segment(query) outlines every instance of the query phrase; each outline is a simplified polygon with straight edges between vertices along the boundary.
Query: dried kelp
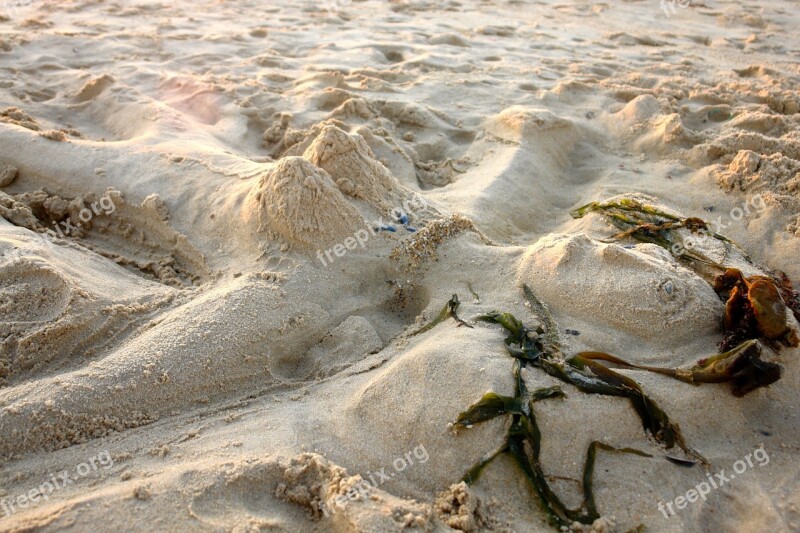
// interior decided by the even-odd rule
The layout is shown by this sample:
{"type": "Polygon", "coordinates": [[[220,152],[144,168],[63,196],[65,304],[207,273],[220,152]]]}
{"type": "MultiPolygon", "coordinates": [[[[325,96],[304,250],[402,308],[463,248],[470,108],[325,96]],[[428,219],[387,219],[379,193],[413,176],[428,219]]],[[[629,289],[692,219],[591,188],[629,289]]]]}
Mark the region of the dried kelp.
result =
{"type": "MultiPolygon", "coordinates": [[[[760,341],[751,339],[726,352],[700,360],[690,368],[664,368],[634,364],[604,352],[583,352],[564,358],[556,324],[545,306],[527,285],[523,285],[527,303],[542,323],[534,328],[529,328],[510,313],[493,312],[478,316],[478,320],[499,324],[509,333],[503,342],[514,361],[515,395],[511,397],[489,392],[458,416],[453,425],[455,432],[506,414],[512,418],[503,444],[468,470],[463,479],[466,483],[474,483],[488,464],[501,454],[508,453],[524,474],[531,487],[537,495],[551,524],[562,527],[577,521],[588,525],[599,517],[592,489],[592,480],[597,450],[616,451],[651,457],[646,453],[628,448],[618,449],[598,441],[592,442],[588,450],[583,475],[583,504],[577,509],[568,509],[551,488],[540,464],[541,434],[534,412],[534,403],[545,399],[565,396],[560,386],[528,391],[520,370],[529,365],[539,368],[583,392],[624,397],[630,400],[646,432],[667,450],[677,447],[683,451],[687,458],[665,456],[671,461],[682,466],[691,466],[698,461],[708,464],[702,456],[687,446],[678,425],[645,393],[636,381],[609,368],[606,364],[658,373],[688,383],[731,383],[733,395],[739,396],[777,381],[782,373],[780,365],[760,359],[765,346],[760,341]]],[[[456,295],[440,314],[441,321],[448,317],[445,313],[450,303],[457,300],[456,295]]],[[[753,296],[759,305],[763,304],[758,293],[753,296]]],[[[754,316],[764,316],[762,311],[754,312],[754,316]]],[[[764,301],[774,303],[767,297],[764,301]]]]}
{"type": "Polygon", "coordinates": [[[783,272],[771,272],[769,276],[752,276],[746,279],[740,271],[715,261],[703,254],[687,236],[686,240],[678,230],[685,229],[698,235],[695,240],[711,237],[724,244],[726,252],[735,248],[742,257],[752,264],[748,256],[726,237],[711,230],[706,222],[696,217],[681,218],[634,199],[624,198],[617,201],[593,202],[571,211],[573,218],[580,218],[589,213],[596,212],[602,214],[614,225],[623,231],[611,237],[611,240],[631,237],[644,242],[654,243],[668,250],[675,256],[688,261],[694,267],[702,265],[712,268],[695,268],[697,272],[709,281],[726,305],[724,328],[726,336],[720,344],[722,351],[728,351],[748,340],[760,338],[770,341],[780,340],[791,347],[800,344],[800,340],[787,321],[787,307],[800,321],[800,296],[783,272]]]}
{"type": "Polygon", "coordinates": [[[457,310],[460,304],[457,294],[454,294],[437,316],[437,317],[427,324],[423,326],[418,330],[409,336],[414,336],[426,332],[447,319],[452,318],[457,322],[459,326],[465,326],[469,328],[474,327],[457,316],[457,310]]]}
{"type": "Polygon", "coordinates": [[[569,213],[574,218],[581,218],[587,214],[594,212],[604,215],[611,223],[622,231],[612,236],[609,240],[617,240],[628,237],[644,242],[656,244],[668,250],[677,257],[689,261],[694,261],[719,268],[724,268],[719,263],[711,259],[695,248],[694,243],[684,240],[678,230],[686,229],[702,238],[711,237],[723,243],[727,251],[734,247],[743,257],[748,258],[745,253],[726,237],[712,230],[704,220],[694,217],[682,218],[663,211],[651,205],[629,198],[624,198],[617,201],[593,202],[580,207],[569,213]]]}
{"type": "MultiPolygon", "coordinates": [[[[755,389],[769,385],[780,379],[782,370],[778,364],[761,360],[762,346],[758,340],[749,340],[734,349],[699,361],[691,370],[691,381],[711,383],[730,382],[732,386],[732,391],[735,396],[740,397],[755,389]]],[[[679,375],[675,377],[682,379],[679,375]]]]}
{"type": "MultiPolygon", "coordinates": [[[[766,276],[751,276],[746,279],[738,269],[730,268],[714,279],[714,289],[726,302],[724,324],[726,335],[720,346],[725,349],[746,339],[763,338],[770,341],[781,341],[790,346],[797,346],[799,342],[797,334],[790,326],[787,320],[787,306],[781,294],[785,294],[790,303],[796,297],[788,278],[782,277],[780,285],[774,279],[766,276]]],[[[797,315],[795,309],[790,310],[797,315]]]]}
{"type": "Polygon", "coordinates": [[[550,487],[540,462],[541,432],[536,421],[532,404],[543,399],[565,396],[559,387],[544,388],[529,392],[521,375],[521,370],[528,362],[524,359],[515,359],[513,369],[515,384],[515,397],[510,397],[489,393],[459,416],[454,423],[454,429],[469,428],[474,424],[486,421],[502,415],[512,415],[512,420],[507,433],[506,443],[471,468],[462,479],[467,483],[475,483],[485,467],[500,454],[508,453],[524,474],[529,483],[538,496],[550,523],[558,527],[567,527],[577,521],[588,525],[600,517],[595,504],[592,485],[597,449],[630,453],[650,457],[647,453],[628,448],[618,449],[598,441],[592,442],[588,450],[582,481],[584,498],[581,507],[574,510],[567,507],[550,487]]]}
{"type": "Polygon", "coordinates": [[[570,359],[578,358],[585,363],[591,362],[593,371],[600,365],[596,362],[602,360],[626,368],[643,370],[666,375],[686,383],[731,383],[734,396],[740,397],[755,389],[767,386],[781,378],[781,368],[778,364],[760,359],[765,346],[757,339],[751,339],[728,351],[706,358],[701,359],[693,366],[687,369],[673,368],[665,368],[634,364],[612,355],[601,352],[582,352],[570,359]]]}

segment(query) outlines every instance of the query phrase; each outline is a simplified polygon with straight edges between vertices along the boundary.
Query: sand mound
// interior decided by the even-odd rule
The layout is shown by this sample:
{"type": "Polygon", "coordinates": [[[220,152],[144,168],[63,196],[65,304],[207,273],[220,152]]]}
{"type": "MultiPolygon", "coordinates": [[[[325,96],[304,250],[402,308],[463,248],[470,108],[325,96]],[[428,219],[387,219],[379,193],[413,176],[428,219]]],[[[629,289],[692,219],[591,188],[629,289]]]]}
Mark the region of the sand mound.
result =
{"type": "Polygon", "coordinates": [[[636,127],[643,122],[660,113],[661,106],[657,99],[650,95],[640,95],[635,98],[626,104],[624,108],[615,114],[616,117],[621,123],[630,128],[636,127]]]}
{"type": "Polygon", "coordinates": [[[288,157],[282,159],[260,179],[250,196],[256,204],[255,211],[260,224],[259,229],[271,232],[290,243],[313,248],[325,247],[340,241],[354,233],[363,220],[357,209],[346,200],[328,173],[301,157],[288,157]]]}
{"type": "Polygon", "coordinates": [[[753,131],[774,137],[779,137],[787,133],[793,129],[791,122],[783,115],[772,113],[767,113],[760,111],[745,111],[731,119],[727,126],[732,129],[737,129],[753,131]]]}
{"type": "Polygon", "coordinates": [[[3,311],[0,327],[3,337],[0,359],[4,360],[4,379],[13,385],[33,379],[40,379],[57,371],[62,372],[79,369],[139,327],[147,316],[167,305],[172,296],[165,288],[132,275],[117,265],[79,245],[60,240],[57,245],[42,237],[23,229],[8,226],[0,228],[0,249],[13,249],[12,261],[0,263],[0,300],[3,311]]]}
{"type": "Polygon", "coordinates": [[[785,230],[791,235],[800,237],[800,199],[800,160],[777,153],[762,155],[750,150],[740,150],[729,164],[717,164],[708,168],[708,173],[722,189],[747,196],[749,202],[757,206],[774,210],[773,216],[783,221],[785,230]]]}
{"type": "Polygon", "coordinates": [[[664,113],[662,103],[650,94],[642,94],[632,99],[620,110],[605,117],[605,121],[611,131],[617,136],[633,146],[637,151],[655,155],[662,155],[678,152],[682,149],[692,146],[700,141],[700,137],[686,125],[686,118],[679,113],[664,113]]]}
{"type": "MultiPolygon", "coordinates": [[[[35,325],[35,330],[20,338],[17,356],[38,357],[41,375],[37,382],[23,382],[3,396],[4,407],[0,412],[0,429],[7,437],[0,442],[0,454],[6,455],[24,450],[62,448],[111,432],[148,423],[182,405],[192,404],[255,379],[266,385],[283,369],[293,369],[330,328],[332,319],[318,304],[295,306],[287,317],[278,284],[254,275],[239,278],[233,284],[211,291],[172,310],[171,301],[182,297],[176,291],[151,282],[148,286],[131,274],[113,284],[104,278],[83,279],[71,271],[71,306],[56,319],[35,325]],[[117,295],[114,306],[108,303],[113,294],[128,294],[127,302],[117,295]],[[150,322],[154,310],[161,311],[161,320],[150,322]],[[35,383],[47,383],[49,388],[43,393],[35,383]],[[85,358],[74,358],[71,354],[82,354],[85,358]],[[256,338],[270,339],[255,343],[256,338]],[[63,371],[52,375],[55,368],[63,371]]],[[[95,268],[106,276],[119,278],[121,269],[95,268]]],[[[63,270],[71,254],[58,263],[63,270]]]]}
{"type": "Polygon", "coordinates": [[[572,121],[558,116],[549,110],[525,106],[514,106],[504,110],[498,115],[487,121],[485,128],[488,133],[507,141],[530,144],[534,150],[542,154],[542,159],[547,161],[554,165],[565,166],[568,157],[580,136],[580,132],[572,121]]]}
{"type": "Polygon", "coordinates": [[[379,469],[382,457],[396,457],[424,442],[428,453],[437,459],[435,469],[429,463],[416,465],[403,474],[404,478],[412,477],[415,485],[421,484],[428,487],[445,486],[461,477],[466,469],[491,448],[491,443],[502,441],[503,423],[499,419],[456,437],[448,431],[448,426],[463,408],[471,404],[485,392],[494,391],[500,394],[511,394],[513,384],[508,375],[509,359],[498,344],[499,334],[494,335],[489,328],[458,328],[452,320],[442,325],[435,331],[416,340],[398,357],[377,372],[354,393],[345,410],[342,427],[334,429],[338,433],[347,430],[356,442],[369,440],[371,434],[380,433],[383,437],[370,450],[363,450],[361,469],[379,469]],[[412,433],[407,427],[415,427],[412,433]],[[438,342],[445,337],[447,342],[438,342]]]}
{"type": "Polygon", "coordinates": [[[665,348],[690,342],[695,338],[712,335],[717,331],[722,315],[723,305],[708,283],[692,272],[675,262],[667,252],[653,245],[639,245],[632,249],[616,244],[603,244],[582,235],[548,235],[528,249],[519,267],[519,282],[528,284],[558,314],[596,324],[601,321],[649,343],[665,348]]]}
{"type": "Polygon", "coordinates": [[[317,166],[326,171],[334,180],[342,193],[353,198],[364,200],[379,212],[385,212],[398,203],[394,200],[399,196],[400,184],[386,167],[378,161],[362,137],[356,134],[349,134],[332,124],[324,128],[302,156],[317,166]]]}
{"type": "Polygon", "coordinates": [[[726,162],[732,159],[740,150],[749,150],[764,155],[781,154],[796,160],[800,160],[800,136],[793,132],[778,138],[769,136],[756,132],[740,130],[735,130],[731,132],[721,136],[708,143],[695,147],[689,155],[691,161],[698,165],[714,163],[721,159],[726,162]]]}
{"type": "MultiPolygon", "coordinates": [[[[406,187],[417,188],[417,178],[414,161],[404,148],[390,135],[384,129],[378,129],[377,133],[367,126],[359,126],[353,131],[362,137],[380,163],[384,165],[397,180],[406,187]]],[[[406,138],[414,137],[407,134],[406,138]]]]}
{"type": "Polygon", "coordinates": [[[635,145],[637,149],[643,152],[665,155],[681,148],[687,148],[697,143],[699,139],[694,132],[687,128],[679,114],[675,113],[667,115],[661,116],[653,121],[650,130],[636,140],[635,145]]]}
{"type": "Polygon", "coordinates": [[[786,200],[800,201],[800,161],[787,157],[780,153],[763,156],[750,150],[741,150],[728,165],[717,165],[710,170],[718,185],[725,190],[749,191],[762,189],[766,189],[776,195],[784,196],[786,200]]]}
{"type": "Polygon", "coordinates": [[[317,361],[321,367],[318,373],[323,376],[333,375],[345,369],[361,360],[369,354],[376,353],[382,349],[384,345],[382,340],[369,320],[360,316],[351,316],[333,330],[318,344],[312,348],[310,356],[313,361],[317,361]]]}

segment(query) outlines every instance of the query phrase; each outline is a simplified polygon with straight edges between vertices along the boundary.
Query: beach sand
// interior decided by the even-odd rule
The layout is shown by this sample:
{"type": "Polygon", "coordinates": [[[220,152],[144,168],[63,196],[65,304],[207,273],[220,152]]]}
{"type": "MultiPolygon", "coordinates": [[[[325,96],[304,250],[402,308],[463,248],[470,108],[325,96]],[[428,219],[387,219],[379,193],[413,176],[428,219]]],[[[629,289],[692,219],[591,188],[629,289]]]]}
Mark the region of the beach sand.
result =
{"type": "MultiPolygon", "coordinates": [[[[794,1],[694,1],[661,10],[658,0],[525,2],[383,0],[311,2],[34,0],[0,11],[0,531],[554,531],[522,474],[506,456],[495,460],[473,486],[458,483],[468,468],[502,443],[509,423],[501,417],[455,435],[449,424],[487,391],[512,394],[514,381],[501,327],[473,320],[489,310],[510,311],[527,325],[538,322],[521,288],[529,286],[554,314],[566,353],[607,351],[635,363],[678,367],[718,352],[724,304],[699,273],[654,244],[607,240],[617,231],[597,214],[573,220],[571,208],[621,195],[638,195],[679,215],[704,218],[748,253],[757,267],[740,262],[748,275],[778,269],[800,283],[800,14],[794,1]],[[455,293],[467,328],[450,319],[416,336],[455,293]]],[[[797,348],[782,348],[768,357],[784,366],[781,380],[738,399],[724,383],[695,386],[637,370],[626,370],[681,428],[688,443],[709,465],[680,466],[644,431],[629,400],[564,389],[568,397],[536,403],[543,469],[556,493],[571,507],[579,506],[585,453],[592,441],[641,450],[651,457],[599,452],[595,471],[596,531],[797,531],[800,527],[800,371],[797,348]],[[675,500],[723,468],[730,481],[682,508],[675,500]],[[761,456],[733,479],[734,464],[761,456]],[[658,509],[671,501],[675,514],[658,509]]],[[[531,389],[559,384],[539,369],[528,368],[523,376],[531,389]]]]}

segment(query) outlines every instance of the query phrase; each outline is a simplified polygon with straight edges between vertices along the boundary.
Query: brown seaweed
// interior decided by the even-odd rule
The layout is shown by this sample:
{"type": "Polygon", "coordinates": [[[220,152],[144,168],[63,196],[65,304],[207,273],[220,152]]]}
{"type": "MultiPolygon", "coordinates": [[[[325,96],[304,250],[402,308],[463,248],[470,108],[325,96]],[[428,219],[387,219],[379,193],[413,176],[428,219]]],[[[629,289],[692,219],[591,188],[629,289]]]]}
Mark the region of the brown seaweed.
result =
{"type": "Polygon", "coordinates": [[[790,346],[797,346],[800,342],[796,333],[790,326],[787,320],[787,310],[795,311],[786,305],[783,295],[792,303],[794,292],[791,284],[785,276],[778,282],[773,278],[765,276],[756,276],[744,277],[739,269],[729,268],[724,272],[716,277],[713,285],[716,292],[726,301],[724,323],[725,337],[721,343],[721,348],[725,350],[748,339],[762,338],[771,341],[780,341],[790,346]]]}
{"type": "MultiPolygon", "coordinates": [[[[700,360],[691,368],[664,368],[630,363],[618,357],[602,352],[582,352],[566,358],[562,354],[557,325],[544,305],[527,285],[522,285],[528,304],[543,323],[535,328],[529,328],[511,313],[492,312],[479,316],[479,320],[501,325],[507,333],[504,343],[509,354],[514,358],[513,369],[516,393],[511,397],[489,392],[458,416],[453,425],[455,432],[504,415],[512,416],[504,444],[469,468],[462,480],[474,484],[489,463],[501,454],[508,454],[518,466],[538,498],[551,524],[564,528],[577,521],[588,525],[599,517],[592,489],[592,481],[597,450],[624,452],[650,457],[647,453],[628,448],[615,448],[598,441],[592,442],[587,452],[583,475],[583,502],[578,509],[569,509],[553,491],[539,459],[542,435],[535,418],[534,403],[546,399],[566,396],[559,387],[549,387],[529,392],[520,371],[528,365],[537,367],[583,392],[624,397],[629,399],[648,434],[667,450],[678,446],[686,457],[664,456],[671,462],[687,468],[699,462],[709,464],[702,456],[687,446],[678,425],[647,395],[636,381],[609,368],[608,363],[630,369],[650,371],[688,383],[731,383],[733,395],[738,397],[777,381],[781,375],[781,367],[774,363],[761,360],[764,345],[757,339],[748,340],[731,350],[700,360]]],[[[760,292],[752,295],[757,305],[774,305],[774,291],[768,291],[763,299],[760,292]]],[[[740,281],[732,274],[720,280],[721,289],[734,290],[740,281]]],[[[749,280],[751,290],[760,280],[749,280]]],[[[760,311],[753,316],[767,316],[760,311]]]]}
{"type": "Polygon", "coordinates": [[[591,484],[597,449],[647,455],[642,452],[626,448],[617,449],[597,441],[590,444],[584,468],[583,485],[584,500],[579,509],[568,509],[550,487],[539,460],[541,434],[534,415],[534,403],[542,399],[564,396],[559,387],[528,392],[519,371],[527,365],[534,366],[584,392],[628,398],[649,435],[667,450],[678,446],[687,458],[664,455],[669,461],[681,466],[692,466],[699,461],[708,466],[706,459],[687,446],[678,425],[647,395],[636,381],[612,369],[608,365],[657,373],[688,383],[730,383],[733,395],[739,397],[780,380],[782,370],[779,364],[761,359],[766,347],[762,342],[780,341],[795,347],[800,341],[787,320],[787,308],[800,321],[800,296],[783,272],[745,278],[739,270],[724,267],[687,243],[678,229],[713,238],[724,244],[726,252],[735,247],[743,258],[752,263],[748,256],[729,239],[713,231],[704,220],[693,217],[681,218],[634,199],[623,199],[616,202],[593,202],[570,212],[575,219],[598,211],[621,231],[610,238],[616,240],[629,237],[661,246],[703,273],[726,304],[724,326],[726,336],[721,345],[723,352],[700,360],[690,368],[666,368],[634,364],[605,352],[582,352],[569,357],[563,356],[557,325],[544,305],[527,285],[523,285],[527,302],[542,324],[530,329],[510,313],[489,312],[476,319],[501,325],[508,332],[503,344],[514,359],[515,397],[508,397],[489,392],[457,417],[454,429],[466,428],[502,415],[511,415],[512,421],[503,445],[474,465],[464,476],[464,482],[473,483],[492,459],[507,452],[519,467],[538,496],[551,523],[563,527],[575,521],[588,524],[598,517],[591,484]]]}
{"type": "Polygon", "coordinates": [[[458,326],[465,326],[469,328],[473,328],[473,326],[461,319],[457,314],[457,310],[460,304],[457,294],[454,294],[451,298],[445,305],[439,313],[436,318],[413,333],[409,336],[414,336],[428,331],[437,325],[449,318],[453,318],[458,324],[458,326]]]}
{"type": "Polygon", "coordinates": [[[764,349],[763,344],[756,339],[751,339],[728,351],[706,358],[701,359],[693,366],[687,369],[655,367],[630,363],[618,357],[602,352],[581,352],[573,358],[579,358],[585,362],[592,361],[596,366],[598,361],[605,361],[626,368],[637,369],[662,374],[687,383],[731,383],[734,396],[740,397],[755,389],[767,386],[780,379],[782,370],[778,364],[760,359],[764,349]]]}
{"type": "Polygon", "coordinates": [[[551,387],[529,392],[521,375],[521,370],[528,363],[523,359],[515,359],[513,367],[515,382],[515,397],[509,397],[488,393],[478,402],[459,415],[453,429],[470,428],[474,424],[486,421],[502,415],[511,415],[512,419],[504,444],[470,468],[463,478],[465,482],[471,484],[476,482],[487,465],[499,455],[507,453],[522,471],[531,488],[535,492],[550,523],[558,527],[568,527],[575,522],[590,524],[599,517],[593,493],[593,477],[597,450],[631,453],[646,457],[651,456],[638,450],[627,448],[619,449],[598,441],[591,442],[587,453],[582,480],[584,499],[579,509],[569,509],[550,487],[540,462],[541,432],[536,421],[533,405],[538,400],[565,396],[559,387],[551,387]]]}
{"type": "MultiPolygon", "coordinates": [[[[474,483],[488,464],[501,454],[508,454],[521,470],[533,491],[537,495],[550,523],[559,527],[567,527],[575,522],[590,524],[600,516],[597,510],[592,485],[597,450],[621,452],[650,457],[647,453],[628,448],[616,448],[598,441],[592,442],[587,452],[582,481],[583,502],[578,509],[569,509],[551,488],[540,461],[541,432],[536,421],[534,405],[537,401],[565,396],[559,387],[542,388],[529,393],[520,371],[528,365],[533,365],[585,392],[627,397],[631,400],[646,429],[656,440],[667,448],[678,446],[690,457],[702,458],[686,446],[678,426],[646,395],[635,381],[612,370],[590,358],[584,358],[579,355],[564,360],[560,353],[561,347],[556,324],[544,306],[527,286],[523,286],[531,308],[539,313],[543,324],[533,329],[528,327],[510,313],[494,312],[479,316],[479,320],[500,324],[508,334],[504,341],[507,350],[514,359],[513,372],[516,393],[511,397],[489,392],[458,416],[453,425],[455,432],[506,414],[512,417],[505,441],[502,445],[470,468],[463,477],[464,482],[474,483]]],[[[681,459],[685,464],[691,461],[681,459]]]]}
{"type": "Polygon", "coordinates": [[[797,333],[788,325],[786,312],[787,308],[800,320],[800,296],[783,272],[775,272],[768,276],[753,276],[745,278],[738,269],[730,268],[711,259],[685,241],[677,230],[682,228],[707,237],[712,237],[725,245],[726,251],[735,248],[747,261],[752,262],[746,254],[726,237],[711,230],[706,222],[696,217],[681,218],[634,199],[624,198],[617,201],[593,202],[573,210],[570,214],[577,219],[594,212],[601,214],[622,231],[610,238],[614,240],[631,237],[643,242],[654,243],[668,250],[674,255],[691,263],[705,279],[709,280],[717,293],[726,303],[724,328],[726,336],[720,344],[721,351],[728,351],[748,340],[760,338],[770,341],[781,341],[790,346],[797,346],[800,342],[797,333]],[[700,263],[712,269],[702,268],[695,263],[700,263]]]}
{"type": "MultiPolygon", "coordinates": [[[[702,457],[687,446],[677,424],[672,423],[666,413],[651,399],[646,395],[635,381],[589,358],[578,355],[565,359],[559,353],[559,342],[555,333],[546,338],[551,342],[546,346],[542,341],[545,328],[529,329],[511,314],[493,312],[477,317],[481,320],[496,323],[504,327],[509,334],[505,341],[507,351],[515,358],[530,363],[542,369],[547,373],[574,386],[583,392],[624,397],[630,400],[641,420],[644,429],[659,443],[670,449],[676,445],[689,456],[702,460],[702,457]]],[[[532,308],[544,313],[541,317],[553,332],[557,331],[555,324],[544,306],[528,286],[524,284],[525,295],[532,308]]]]}
{"type": "Polygon", "coordinates": [[[642,242],[653,243],[665,248],[678,258],[690,261],[694,261],[718,268],[724,268],[720,264],[696,250],[683,239],[677,230],[684,228],[693,233],[711,237],[723,243],[727,249],[736,248],[745,258],[749,259],[745,253],[726,237],[712,230],[706,221],[696,217],[682,218],[660,210],[653,206],[630,198],[623,198],[618,201],[592,202],[571,211],[570,215],[574,218],[581,218],[590,213],[596,212],[605,216],[609,222],[622,231],[612,236],[609,240],[619,240],[627,237],[631,237],[642,242]]]}

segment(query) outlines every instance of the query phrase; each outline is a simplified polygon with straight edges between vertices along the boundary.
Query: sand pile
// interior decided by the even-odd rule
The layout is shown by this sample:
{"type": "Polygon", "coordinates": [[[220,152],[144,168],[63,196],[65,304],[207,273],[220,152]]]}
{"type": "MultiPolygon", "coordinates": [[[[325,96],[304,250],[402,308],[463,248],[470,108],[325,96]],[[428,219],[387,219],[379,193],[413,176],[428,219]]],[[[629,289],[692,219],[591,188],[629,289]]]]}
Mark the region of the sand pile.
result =
{"type": "Polygon", "coordinates": [[[402,203],[398,201],[400,184],[386,167],[376,160],[374,155],[360,135],[352,135],[332,125],[324,128],[302,156],[330,174],[343,194],[366,202],[380,213],[402,203]]]}
{"type": "Polygon", "coordinates": [[[258,229],[267,229],[288,242],[310,247],[324,247],[335,243],[353,233],[356,227],[361,225],[361,217],[357,209],[350,205],[330,175],[305,159],[297,157],[289,157],[283,159],[264,175],[252,193],[253,201],[257,203],[257,214],[262,226],[258,229]]]}
{"type": "Polygon", "coordinates": [[[637,338],[660,350],[668,350],[675,345],[687,345],[697,338],[713,335],[722,317],[723,304],[708,284],[673,258],[668,252],[655,245],[642,245],[630,250],[616,243],[604,244],[582,235],[553,235],[541,239],[526,251],[525,259],[520,266],[520,282],[528,284],[546,301],[551,302],[553,312],[574,320],[610,324],[628,334],[628,343],[637,338]]]}

